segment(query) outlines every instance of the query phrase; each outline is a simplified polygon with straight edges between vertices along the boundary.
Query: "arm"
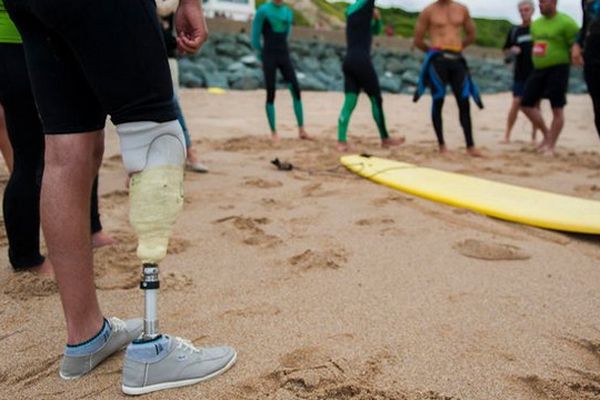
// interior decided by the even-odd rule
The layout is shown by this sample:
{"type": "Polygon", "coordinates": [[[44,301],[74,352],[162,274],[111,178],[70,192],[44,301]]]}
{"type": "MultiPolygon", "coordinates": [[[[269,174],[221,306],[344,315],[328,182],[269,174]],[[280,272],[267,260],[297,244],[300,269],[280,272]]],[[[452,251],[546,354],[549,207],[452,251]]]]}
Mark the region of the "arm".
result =
{"type": "Polygon", "coordinates": [[[464,12],[465,10],[465,20],[464,24],[465,36],[462,44],[463,50],[469,46],[475,42],[476,36],[476,27],[473,20],[470,15],[468,10],[465,6],[464,12]]]}
{"type": "Polygon", "coordinates": [[[429,28],[429,8],[426,8],[419,16],[416,23],[413,42],[414,46],[423,51],[424,52],[429,52],[429,47],[425,41],[425,36],[429,28]]]}
{"type": "Polygon", "coordinates": [[[294,17],[293,10],[290,8],[288,8],[289,12],[289,26],[287,34],[287,39],[289,40],[291,37],[293,26],[294,17]]]}
{"type": "Polygon", "coordinates": [[[181,52],[186,53],[193,54],[199,50],[202,45],[208,38],[208,30],[204,16],[201,2],[198,0],[180,0],[175,19],[175,23],[177,34],[177,46],[181,52]]]}
{"type": "Polygon", "coordinates": [[[383,24],[381,16],[379,10],[375,9],[374,12],[372,21],[371,26],[371,30],[373,35],[378,35],[382,32],[383,28],[383,24]]]}
{"type": "Polygon", "coordinates": [[[262,52],[262,46],[261,41],[262,29],[265,17],[265,14],[262,8],[259,8],[256,13],[253,21],[252,28],[252,36],[251,40],[252,46],[258,53],[262,52]]]}

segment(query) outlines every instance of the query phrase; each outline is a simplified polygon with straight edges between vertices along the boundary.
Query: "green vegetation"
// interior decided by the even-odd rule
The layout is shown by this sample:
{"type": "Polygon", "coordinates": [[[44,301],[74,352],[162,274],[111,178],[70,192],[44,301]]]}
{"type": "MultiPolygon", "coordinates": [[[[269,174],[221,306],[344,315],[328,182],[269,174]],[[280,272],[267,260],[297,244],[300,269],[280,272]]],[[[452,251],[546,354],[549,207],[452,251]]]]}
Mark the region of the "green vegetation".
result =
{"type": "MultiPolygon", "coordinates": [[[[310,27],[311,25],[310,23],[302,13],[298,10],[294,9],[294,7],[293,6],[288,4],[292,9],[294,12],[294,20],[293,22],[294,26],[310,27]]],[[[256,4],[255,5],[256,9],[257,9],[268,0],[256,0],[256,4]]]]}
{"type": "MultiPolygon", "coordinates": [[[[475,22],[478,32],[476,44],[481,46],[501,48],[511,27],[511,23],[506,20],[498,20],[475,18],[475,22]]],[[[395,34],[404,37],[412,37],[416,21],[418,16],[418,12],[409,12],[399,8],[383,8],[381,11],[384,24],[393,26],[395,34]]],[[[321,11],[342,21],[345,21],[345,10],[349,4],[342,2],[331,3],[326,0],[312,0],[321,11]]]]}

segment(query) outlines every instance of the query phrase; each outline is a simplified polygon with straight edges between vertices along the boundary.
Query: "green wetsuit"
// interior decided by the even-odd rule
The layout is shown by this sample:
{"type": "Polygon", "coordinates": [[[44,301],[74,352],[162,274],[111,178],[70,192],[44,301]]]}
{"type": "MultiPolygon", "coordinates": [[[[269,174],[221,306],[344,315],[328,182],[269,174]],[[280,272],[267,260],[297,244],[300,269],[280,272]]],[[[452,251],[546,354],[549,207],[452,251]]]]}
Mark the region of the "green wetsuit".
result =
{"type": "Polygon", "coordinates": [[[272,132],[276,132],[276,123],[274,102],[276,89],[276,75],[278,69],[287,83],[293,98],[294,110],[299,127],[304,127],[303,109],[300,90],[295,71],[291,61],[287,42],[292,30],[293,14],[292,10],[284,4],[276,4],[269,1],[258,9],[253,22],[252,31],[252,46],[258,52],[263,64],[263,70],[267,92],[266,111],[269,124],[272,132]]]}
{"type": "Polygon", "coordinates": [[[346,34],[347,44],[347,50],[343,65],[345,92],[345,99],[338,123],[338,142],[347,142],[347,130],[351,115],[357,103],[358,96],[361,90],[365,90],[371,101],[372,113],[382,139],[389,138],[384,116],[381,91],[377,75],[371,60],[371,53],[372,36],[380,33],[382,29],[382,21],[372,18],[375,6],[374,0],[358,0],[348,7],[346,12],[347,18],[346,34]]]}

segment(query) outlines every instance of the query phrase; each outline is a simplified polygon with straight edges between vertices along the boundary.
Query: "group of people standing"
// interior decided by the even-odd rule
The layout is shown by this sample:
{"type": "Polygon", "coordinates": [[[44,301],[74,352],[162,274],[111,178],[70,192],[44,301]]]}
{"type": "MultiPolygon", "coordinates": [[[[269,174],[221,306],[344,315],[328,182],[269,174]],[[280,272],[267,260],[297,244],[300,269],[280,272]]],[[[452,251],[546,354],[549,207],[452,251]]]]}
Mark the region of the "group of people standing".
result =
{"type": "MultiPolygon", "coordinates": [[[[182,202],[183,166],[203,169],[194,159],[173,84],[176,71],[170,71],[168,58],[178,52],[193,54],[208,37],[201,4],[198,0],[163,0],[171,10],[158,17],[154,0],[129,1],[33,0],[0,0],[0,103],[4,108],[8,133],[14,152],[14,162],[4,198],[4,215],[9,238],[9,259],[15,268],[46,269],[55,275],[65,316],[67,339],[59,374],[66,379],[76,379],[89,372],[109,356],[126,345],[122,390],[128,394],[139,394],[193,384],[217,376],[232,366],[238,354],[228,346],[198,349],[182,338],[159,333],[155,307],[148,306],[157,298],[148,295],[144,321],[104,317],[95,292],[91,235],[101,231],[97,209],[97,177],[102,158],[106,116],[110,116],[118,131],[124,164],[131,178],[131,212],[139,242],[138,255],[145,268],[142,289],[152,291],[159,289],[158,264],[166,254],[166,242],[182,202]],[[51,263],[47,263],[38,251],[40,215],[51,263]]],[[[552,153],[563,125],[570,63],[584,65],[600,133],[600,0],[583,0],[584,22],[581,31],[573,20],[557,11],[557,0],[539,0],[542,17],[531,24],[534,7],[532,0],[519,2],[523,25],[510,32],[506,47],[507,55],[516,58],[514,101],[505,139],[509,138],[519,108],[545,136],[539,149],[552,153]],[[544,97],[551,101],[554,119],[548,128],[536,104],[544,97]]],[[[441,153],[446,152],[442,116],[446,87],[450,85],[457,102],[469,155],[481,156],[474,143],[470,111],[470,98],[483,107],[476,84],[472,80],[462,51],[475,41],[475,26],[466,7],[451,0],[437,0],[422,12],[416,25],[414,45],[426,53],[415,101],[429,88],[433,97],[432,120],[441,153]]],[[[380,85],[370,57],[372,36],[381,31],[381,18],[373,0],[358,0],[347,8],[347,51],[343,65],[345,96],[338,123],[338,150],[348,151],[347,128],[360,91],[365,91],[371,102],[373,115],[384,147],[402,145],[404,138],[392,138],[387,130],[380,85]]],[[[273,139],[278,140],[274,102],[277,69],[290,85],[300,139],[311,139],[305,129],[301,93],[289,55],[288,42],[293,19],[291,10],[279,0],[273,0],[259,8],[253,26],[252,43],[262,59],[267,91],[266,112],[273,139]]]]}

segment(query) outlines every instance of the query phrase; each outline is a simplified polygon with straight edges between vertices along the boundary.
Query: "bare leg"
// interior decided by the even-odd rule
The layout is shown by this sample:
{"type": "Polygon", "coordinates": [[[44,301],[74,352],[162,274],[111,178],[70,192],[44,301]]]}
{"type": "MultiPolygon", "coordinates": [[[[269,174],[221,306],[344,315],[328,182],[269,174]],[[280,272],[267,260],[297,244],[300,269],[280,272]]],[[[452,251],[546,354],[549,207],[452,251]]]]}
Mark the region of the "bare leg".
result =
{"type": "Polygon", "coordinates": [[[554,153],[557,142],[560,135],[564,127],[565,122],[564,117],[564,110],[561,108],[552,108],[553,115],[553,119],[550,130],[549,137],[547,145],[547,150],[552,153],[554,153]]]}
{"type": "Polygon", "coordinates": [[[41,209],[42,225],[48,248],[49,257],[53,265],[66,320],[68,344],[77,344],[89,339],[99,331],[103,324],[103,316],[98,303],[94,281],[90,228],[90,195],[93,181],[99,166],[98,155],[103,153],[98,147],[102,131],[77,134],[46,136],[45,168],[41,196],[41,209]]]}
{"type": "Polygon", "coordinates": [[[6,126],[5,121],[3,108],[0,105],[0,151],[5,161],[8,171],[12,173],[13,165],[13,152],[12,147],[9,140],[6,126]]]}
{"type": "Polygon", "coordinates": [[[543,136],[543,140],[539,147],[540,149],[546,147],[549,139],[549,130],[546,125],[541,112],[540,108],[528,107],[522,107],[522,110],[529,119],[533,125],[539,128],[542,132],[543,136]]]}
{"type": "Polygon", "coordinates": [[[517,119],[518,114],[520,107],[521,101],[521,97],[514,97],[508,116],[507,121],[507,125],[504,139],[502,143],[509,143],[511,134],[517,119]]]}
{"type": "Polygon", "coordinates": [[[336,148],[339,152],[343,153],[347,153],[350,149],[351,148],[347,141],[346,142],[338,141],[336,144],[336,148]]]}

